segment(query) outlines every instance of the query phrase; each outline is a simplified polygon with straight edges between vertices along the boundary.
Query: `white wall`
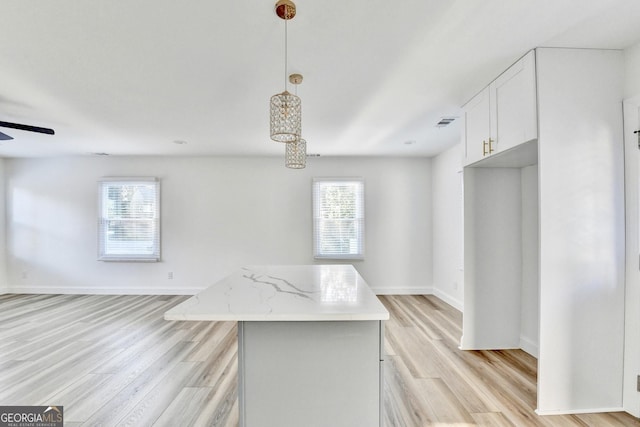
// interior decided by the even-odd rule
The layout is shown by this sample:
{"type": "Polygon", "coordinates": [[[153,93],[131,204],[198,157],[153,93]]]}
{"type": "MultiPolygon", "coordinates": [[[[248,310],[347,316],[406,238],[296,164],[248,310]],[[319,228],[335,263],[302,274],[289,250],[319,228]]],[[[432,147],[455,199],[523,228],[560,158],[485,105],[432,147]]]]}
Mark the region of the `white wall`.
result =
{"type": "Polygon", "coordinates": [[[522,238],[522,200],[521,169],[513,167],[475,167],[479,165],[464,168],[464,227],[465,231],[464,246],[465,297],[461,349],[500,349],[519,348],[521,339],[521,322],[522,238]]]}
{"type": "Polygon", "coordinates": [[[366,204],[366,259],[353,263],[374,290],[384,293],[429,292],[432,278],[431,225],[431,159],[363,158],[311,158],[307,169],[296,171],[285,168],[281,158],[158,157],[77,157],[42,159],[13,159],[5,161],[8,280],[12,292],[160,293],[193,293],[208,286],[243,265],[260,264],[314,264],[312,256],[311,181],[314,176],[362,176],[365,180],[366,204]],[[97,261],[97,180],[105,176],[156,176],[161,179],[162,215],[162,263],[106,263],[97,261]]]}
{"type": "Polygon", "coordinates": [[[640,395],[637,391],[636,377],[640,372],[640,272],[638,261],[640,252],[639,231],[639,221],[640,213],[639,204],[640,152],[638,148],[638,137],[633,132],[640,128],[640,43],[625,50],[625,78],[624,101],[625,169],[626,226],[626,289],[625,330],[624,389],[623,398],[624,410],[640,418],[640,395]]]}
{"type": "Polygon", "coordinates": [[[625,61],[625,85],[624,89],[625,99],[640,95],[640,42],[630,47],[624,51],[625,61]]]}
{"type": "Polygon", "coordinates": [[[540,317],[538,383],[538,414],[619,410],[622,405],[622,385],[624,334],[624,243],[624,162],[621,104],[623,93],[623,57],[621,52],[612,50],[560,49],[538,49],[537,58],[539,139],[540,245],[540,317]]]}
{"type": "Polygon", "coordinates": [[[7,276],[6,253],[6,229],[3,225],[5,222],[5,202],[4,171],[5,163],[4,159],[0,159],[0,295],[8,291],[7,276]]]}
{"type": "Polygon", "coordinates": [[[433,227],[433,293],[442,299],[460,310],[463,309],[464,288],[463,265],[463,210],[462,177],[462,144],[457,145],[442,153],[433,159],[432,169],[433,227]]]}
{"type": "Polygon", "coordinates": [[[537,164],[521,168],[521,182],[522,244],[522,266],[520,334],[520,348],[537,357],[538,356],[539,314],[539,258],[538,254],[539,242],[539,220],[538,211],[539,207],[538,192],[538,171],[537,164]]]}

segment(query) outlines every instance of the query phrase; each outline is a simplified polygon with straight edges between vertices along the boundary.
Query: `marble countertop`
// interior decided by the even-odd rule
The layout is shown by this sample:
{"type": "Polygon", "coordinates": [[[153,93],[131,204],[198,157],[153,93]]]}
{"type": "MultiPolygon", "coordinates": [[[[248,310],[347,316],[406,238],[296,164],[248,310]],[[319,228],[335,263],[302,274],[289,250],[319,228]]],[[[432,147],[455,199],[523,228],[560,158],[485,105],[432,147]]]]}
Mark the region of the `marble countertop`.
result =
{"type": "Polygon", "coordinates": [[[295,266],[255,266],[243,268],[166,312],[165,319],[170,320],[217,321],[333,321],[356,320],[387,320],[390,314],[352,265],[297,265],[295,266]]]}

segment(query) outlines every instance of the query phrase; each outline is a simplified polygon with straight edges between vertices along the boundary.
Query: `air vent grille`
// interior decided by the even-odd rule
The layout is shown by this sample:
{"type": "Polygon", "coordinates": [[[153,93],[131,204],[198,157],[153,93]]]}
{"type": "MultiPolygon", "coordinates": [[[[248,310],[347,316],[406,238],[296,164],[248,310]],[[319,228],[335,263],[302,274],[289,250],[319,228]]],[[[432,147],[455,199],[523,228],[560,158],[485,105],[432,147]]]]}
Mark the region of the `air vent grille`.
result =
{"type": "Polygon", "coordinates": [[[438,123],[437,121],[436,127],[446,127],[456,119],[456,117],[441,117],[439,121],[438,123]]]}

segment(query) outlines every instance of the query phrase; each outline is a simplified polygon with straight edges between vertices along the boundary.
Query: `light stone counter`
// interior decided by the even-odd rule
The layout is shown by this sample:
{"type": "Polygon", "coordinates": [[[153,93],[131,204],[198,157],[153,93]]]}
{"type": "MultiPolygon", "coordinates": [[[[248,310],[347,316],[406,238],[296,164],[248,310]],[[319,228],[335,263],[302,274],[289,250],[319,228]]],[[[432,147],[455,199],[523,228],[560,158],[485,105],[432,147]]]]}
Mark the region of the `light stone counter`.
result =
{"type": "Polygon", "coordinates": [[[306,321],[387,320],[390,315],[352,265],[299,265],[297,266],[260,266],[243,268],[165,313],[165,320],[219,321],[306,321]]]}

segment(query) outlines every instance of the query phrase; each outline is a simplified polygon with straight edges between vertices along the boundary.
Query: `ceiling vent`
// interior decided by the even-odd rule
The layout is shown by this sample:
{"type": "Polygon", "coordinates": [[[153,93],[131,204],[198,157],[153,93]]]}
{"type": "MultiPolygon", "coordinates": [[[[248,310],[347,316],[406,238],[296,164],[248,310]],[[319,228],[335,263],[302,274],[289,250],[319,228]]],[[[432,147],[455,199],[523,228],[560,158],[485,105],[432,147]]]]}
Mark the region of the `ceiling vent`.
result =
{"type": "Polygon", "coordinates": [[[437,122],[436,127],[442,128],[447,126],[451,123],[457,118],[455,117],[441,117],[439,122],[437,122]]]}

